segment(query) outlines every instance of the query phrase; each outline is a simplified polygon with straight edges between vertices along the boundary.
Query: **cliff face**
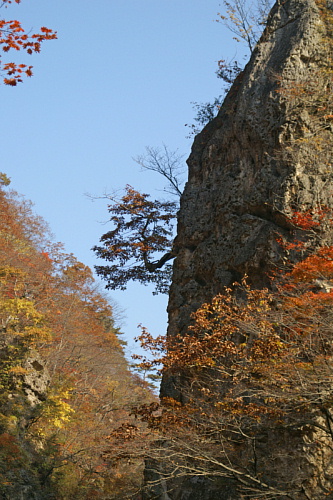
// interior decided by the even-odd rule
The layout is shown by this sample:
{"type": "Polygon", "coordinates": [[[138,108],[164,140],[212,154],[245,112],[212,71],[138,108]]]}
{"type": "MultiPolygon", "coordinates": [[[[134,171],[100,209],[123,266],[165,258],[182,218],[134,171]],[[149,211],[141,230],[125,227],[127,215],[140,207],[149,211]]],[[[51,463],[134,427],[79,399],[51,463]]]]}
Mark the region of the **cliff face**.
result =
{"type": "MultiPolygon", "coordinates": [[[[2,399],[0,422],[1,449],[2,453],[0,460],[1,479],[0,484],[0,498],[15,500],[42,500],[53,497],[47,494],[41,485],[40,477],[37,471],[38,465],[44,458],[40,456],[40,452],[26,437],[28,423],[35,417],[34,412],[39,404],[47,398],[47,392],[50,382],[50,378],[46,363],[35,349],[30,349],[21,363],[25,373],[13,379],[12,387],[6,398],[3,398],[3,386],[1,390],[2,399]],[[15,445],[10,448],[11,439],[15,445]],[[11,438],[11,431],[16,438],[11,438]],[[8,459],[8,446],[10,457],[8,459]]],[[[5,361],[2,367],[6,365],[9,355],[3,340],[4,335],[1,339],[0,359],[5,361]]]]}
{"type": "MultiPolygon", "coordinates": [[[[332,207],[333,173],[331,166],[332,126],[319,116],[320,103],[331,98],[326,68],[331,57],[328,46],[323,41],[328,32],[318,3],[313,0],[287,0],[283,2],[278,1],[272,10],[265,30],[247,66],[234,83],[218,115],[195,139],[188,163],[189,177],[182,198],[178,221],[178,232],[175,244],[178,254],[175,263],[169,302],[169,336],[185,331],[191,321],[190,314],[229,285],[248,274],[251,286],[262,287],[267,283],[267,273],[281,257],[281,249],[276,241],[277,232],[288,238],[292,229],[288,218],[292,213],[320,207],[332,207]]],[[[294,462],[298,469],[304,468],[306,478],[314,477],[312,498],[324,498],[316,489],[317,482],[328,481],[326,475],[331,460],[325,450],[307,461],[304,455],[304,438],[299,436],[270,436],[258,452],[263,459],[271,447],[281,446],[282,456],[290,456],[290,446],[295,451],[294,462]],[[324,456],[324,462],[313,472],[312,466],[316,467],[324,456]]],[[[172,494],[170,498],[215,499],[239,499],[233,488],[203,485],[200,489],[190,481],[172,494]]],[[[165,376],[162,385],[161,395],[181,399],[178,377],[165,376]]],[[[288,461],[274,472],[275,464],[270,464],[271,469],[267,474],[267,481],[289,480],[293,473],[288,461]]],[[[331,242],[333,236],[326,234],[321,237],[331,242]]],[[[309,498],[300,493],[296,498],[309,498]]]]}
{"type": "MultiPolygon", "coordinates": [[[[328,166],[330,151],[315,152],[312,139],[315,125],[310,114],[317,104],[307,102],[295,94],[303,85],[324,88],[327,83],[319,76],[321,65],[329,57],[322,41],[324,28],[315,0],[289,0],[276,3],[271,12],[267,27],[247,66],[234,83],[218,115],[195,139],[188,162],[189,176],[181,201],[178,223],[178,232],[175,244],[178,254],[175,263],[169,305],[169,335],[188,326],[190,313],[230,284],[247,273],[254,286],[265,284],[265,273],[278,257],[279,250],[275,240],[276,231],[289,232],[287,216],[296,210],[305,210],[323,205],[332,206],[333,172],[328,166]]],[[[325,140],[331,142],[331,130],[327,126],[325,140]]]]}

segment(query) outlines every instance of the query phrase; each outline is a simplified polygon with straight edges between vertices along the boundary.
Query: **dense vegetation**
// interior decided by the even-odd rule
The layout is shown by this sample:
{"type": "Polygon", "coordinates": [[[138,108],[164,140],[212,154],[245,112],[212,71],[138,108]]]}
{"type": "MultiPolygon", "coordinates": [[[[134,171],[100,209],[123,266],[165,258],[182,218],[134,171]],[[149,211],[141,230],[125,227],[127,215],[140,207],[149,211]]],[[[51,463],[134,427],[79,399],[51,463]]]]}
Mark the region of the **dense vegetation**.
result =
{"type": "MultiPolygon", "coordinates": [[[[332,394],[332,310],[333,290],[332,199],[315,198],[309,189],[310,196],[301,207],[296,194],[286,212],[278,214],[283,218],[284,226],[276,229],[276,241],[281,261],[272,263],[271,275],[267,276],[268,288],[254,290],[250,285],[252,276],[232,285],[192,314],[192,323],[187,332],[154,339],[144,328],[140,339],[155,357],[153,362],[143,359],[143,367],[157,366],[160,372],[173,383],[169,396],[163,399],[160,407],[155,404],[137,407],[137,414],[158,438],[147,452],[147,477],[157,498],[163,498],[163,491],[186,490],[192,477],[192,487],[205,477],[214,498],[214,491],[228,495],[229,488],[238,494],[235,498],[294,499],[331,498],[333,493],[331,472],[333,429],[332,394]]],[[[332,4],[317,0],[321,20],[317,24],[320,37],[320,54],[311,74],[287,83],[277,75],[276,95],[282,106],[288,107],[288,120],[295,125],[301,112],[306,124],[296,128],[284,140],[284,147],[276,153],[276,161],[291,169],[301,165],[304,176],[321,176],[329,186],[332,182],[332,4]]],[[[140,439],[141,429],[132,430],[132,440],[140,439]]],[[[139,212],[143,205],[130,206],[139,212]]]]}
{"type": "MultiPolygon", "coordinates": [[[[1,326],[0,349],[0,494],[6,499],[32,496],[62,500],[99,498],[104,499],[139,498],[144,456],[147,460],[152,488],[174,484],[175,479],[203,476],[236,483],[244,498],[295,498],[299,494],[311,499],[307,490],[310,471],[300,466],[296,475],[294,464],[301,456],[300,449],[290,450],[301,433],[307,438],[307,452],[314,463],[319,455],[326,468],[331,455],[323,450],[332,448],[333,424],[331,387],[332,365],[333,246],[325,234],[332,232],[332,209],[325,206],[284,214],[289,233],[276,236],[281,248],[281,261],[271,276],[270,289],[252,290],[246,277],[194,312],[188,332],[181,336],[154,339],[144,328],[140,338],[142,345],[152,352],[154,359],[141,359],[142,369],[157,367],[158,371],[177,380],[178,397],[164,399],[159,407],[144,382],[130,373],[111,306],[96,285],[90,269],[50,240],[45,223],[32,212],[31,204],[7,189],[8,179],[2,174],[0,196],[0,312],[1,326]],[[275,447],[277,435],[282,441],[275,447]]],[[[135,279],[142,283],[155,282],[161,291],[167,290],[170,267],[161,268],[176,255],[171,227],[176,207],[174,203],[154,201],[128,186],[124,196],[109,207],[114,228],[104,235],[95,253],[113,265],[98,268],[110,288],[124,288],[128,280],[135,279]],[[155,257],[154,252],[162,252],[163,258],[155,257]]],[[[293,110],[302,109],[309,116],[309,128],[292,138],[283,152],[283,161],[293,165],[301,154],[306,169],[331,168],[332,108],[332,12],[322,0],[318,0],[324,25],[322,40],[327,58],[309,82],[283,87],[283,81],[277,91],[293,110]]],[[[23,72],[30,77],[30,68],[4,67],[13,79],[5,84],[15,85],[23,72]]],[[[318,476],[323,495],[333,495],[330,479],[318,476]]],[[[252,50],[252,34],[236,18],[236,25],[252,50]]],[[[31,46],[19,38],[15,40],[22,49],[32,50],[31,46]]],[[[15,37],[21,33],[16,23],[8,25],[15,37]]],[[[45,36],[54,36],[44,27],[45,36]]],[[[230,19],[238,12],[231,9],[230,19]]]]}
{"type": "Polygon", "coordinates": [[[33,213],[31,204],[12,191],[5,192],[6,177],[2,175],[2,186],[0,192],[0,316],[1,323],[0,352],[0,393],[1,403],[0,426],[0,498],[15,498],[22,490],[29,497],[29,488],[39,491],[43,498],[71,499],[88,498],[121,498],[140,487],[141,476],[138,472],[143,463],[135,462],[125,469],[103,457],[112,429],[129,420],[128,411],[133,405],[150,401],[152,397],[144,382],[130,373],[114,318],[112,308],[95,283],[90,269],[70,254],[66,254],[61,245],[51,243],[45,222],[33,213]]]}

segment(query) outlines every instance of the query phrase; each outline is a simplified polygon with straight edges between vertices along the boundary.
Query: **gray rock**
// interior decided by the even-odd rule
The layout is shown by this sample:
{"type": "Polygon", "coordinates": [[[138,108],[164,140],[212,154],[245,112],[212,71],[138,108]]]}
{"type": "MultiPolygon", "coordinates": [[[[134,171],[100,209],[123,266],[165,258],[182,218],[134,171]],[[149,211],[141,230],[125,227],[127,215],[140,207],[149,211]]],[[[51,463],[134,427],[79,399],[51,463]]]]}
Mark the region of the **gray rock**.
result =
{"type": "Polygon", "coordinates": [[[295,210],[303,210],[323,205],[332,207],[332,194],[333,174],[326,157],[321,164],[314,165],[311,159],[305,157],[307,151],[294,152],[292,159],[288,158],[286,150],[292,138],[300,137],[309,118],[306,109],[299,106],[296,110],[278,90],[282,87],[294,86],[312,78],[324,56],[321,40],[320,20],[314,0],[288,0],[274,5],[266,29],[243,73],[235,81],[218,115],[195,139],[188,162],[189,176],[181,201],[175,246],[179,254],[175,260],[169,304],[169,334],[180,331],[188,326],[190,313],[246,273],[254,285],[261,286],[266,283],[266,273],[279,258],[280,248],[275,239],[276,232],[289,234],[288,217],[295,210]]]}
{"type": "Polygon", "coordinates": [[[37,351],[31,350],[28,355],[23,366],[28,371],[23,377],[23,388],[31,407],[45,400],[50,380],[50,376],[45,362],[37,351]]]}

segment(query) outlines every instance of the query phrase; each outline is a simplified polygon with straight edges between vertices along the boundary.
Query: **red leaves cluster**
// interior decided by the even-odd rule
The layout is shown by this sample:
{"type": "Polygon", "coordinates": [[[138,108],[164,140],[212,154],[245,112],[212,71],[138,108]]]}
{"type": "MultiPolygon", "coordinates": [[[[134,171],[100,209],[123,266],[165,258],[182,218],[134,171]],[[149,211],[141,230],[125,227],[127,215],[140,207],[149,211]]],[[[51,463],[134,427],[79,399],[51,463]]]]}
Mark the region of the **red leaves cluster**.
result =
{"type": "Polygon", "coordinates": [[[293,214],[290,220],[293,224],[303,230],[311,229],[317,227],[322,227],[323,224],[327,224],[332,225],[333,221],[333,213],[332,208],[326,206],[322,206],[309,210],[300,212],[296,211],[293,214]]]}
{"type": "MultiPolygon", "coordinates": [[[[3,52],[7,53],[11,50],[21,51],[22,50],[28,54],[39,53],[41,49],[41,45],[44,41],[49,40],[56,39],[58,35],[54,31],[45,27],[41,27],[40,32],[33,34],[27,34],[18,20],[8,20],[0,19],[0,45],[2,48],[3,52]]],[[[4,63],[0,58],[0,68],[6,76],[3,81],[6,85],[15,86],[20,82],[22,82],[23,75],[30,77],[32,76],[32,67],[25,64],[17,64],[13,62],[4,63]]],[[[2,5],[13,3],[9,0],[3,0],[2,5]]],[[[20,3],[20,0],[15,0],[16,3],[20,3]]]]}
{"type": "Polygon", "coordinates": [[[317,211],[315,215],[314,212],[311,210],[304,212],[294,212],[294,213],[290,220],[294,225],[304,230],[309,230],[319,226],[320,224],[320,220],[323,216],[324,214],[323,210],[317,211]],[[317,216],[317,220],[315,220],[315,216],[317,216]]]}
{"type": "Polygon", "coordinates": [[[318,279],[326,280],[329,281],[333,279],[333,247],[324,247],[319,249],[316,253],[310,255],[294,266],[289,276],[293,278],[296,284],[302,282],[308,285],[318,279]]]}

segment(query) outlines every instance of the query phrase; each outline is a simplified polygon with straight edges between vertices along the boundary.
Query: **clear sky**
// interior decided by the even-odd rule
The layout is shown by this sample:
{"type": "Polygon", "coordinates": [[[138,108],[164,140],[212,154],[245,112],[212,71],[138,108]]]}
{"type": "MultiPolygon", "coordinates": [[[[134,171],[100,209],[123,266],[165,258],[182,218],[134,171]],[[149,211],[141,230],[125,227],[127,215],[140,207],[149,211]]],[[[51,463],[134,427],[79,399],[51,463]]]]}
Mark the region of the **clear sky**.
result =
{"type": "MultiPolygon", "coordinates": [[[[99,196],[130,184],[137,189],[159,197],[163,181],[155,174],[141,171],[132,158],[143,153],[146,146],[158,147],[165,143],[171,149],[177,149],[187,157],[191,146],[185,124],[193,122],[194,113],[191,102],[206,102],[221,94],[221,82],[216,77],[217,61],[222,58],[241,58],[242,48],[232,40],[232,34],[221,24],[216,22],[217,14],[222,8],[218,0],[77,0],[23,0],[20,5],[13,5],[1,11],[3,18],[20,20],[26,29],[37,31],[42,25],[58,31],[58,40],[45,42],[39,55],[28,56],[14,55],[16,62],[27,62],[33,65],[34,76],[15,88],[0,86],[2,114],[1,148],[2,170],[12,179],[12,187],[34,202],[36,212],[48,222],[56,240],[63,242],[66,250],[91,267],[98,263],[90,249],[111,226],[100,224],[108,219],[105,200],[91,201],[84,193],[99,196]]],[[[137,325],[142,322],[153,334],[165,334],[167,296],[152,296],[150,288],[134,285],[125,292],[109,293],[124,311],[126,317],[122,328],[131,348],[133,344],[131,339],[138,334],[137,325]]]]}

